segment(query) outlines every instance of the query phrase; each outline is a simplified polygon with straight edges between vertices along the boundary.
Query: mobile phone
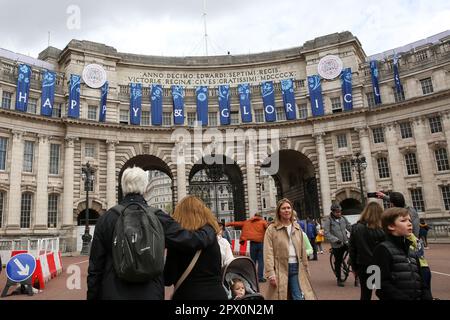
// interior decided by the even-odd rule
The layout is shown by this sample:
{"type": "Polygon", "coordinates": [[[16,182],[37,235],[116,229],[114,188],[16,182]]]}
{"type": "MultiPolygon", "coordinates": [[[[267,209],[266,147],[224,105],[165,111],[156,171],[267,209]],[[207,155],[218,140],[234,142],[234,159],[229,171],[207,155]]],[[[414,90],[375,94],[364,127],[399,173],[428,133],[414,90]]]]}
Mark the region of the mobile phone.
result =
{"type": "Polygon", "coordinates": [[[368,192],[367,195],[368,198],[377,198],[377,193],[375,192],[368,192]]]}

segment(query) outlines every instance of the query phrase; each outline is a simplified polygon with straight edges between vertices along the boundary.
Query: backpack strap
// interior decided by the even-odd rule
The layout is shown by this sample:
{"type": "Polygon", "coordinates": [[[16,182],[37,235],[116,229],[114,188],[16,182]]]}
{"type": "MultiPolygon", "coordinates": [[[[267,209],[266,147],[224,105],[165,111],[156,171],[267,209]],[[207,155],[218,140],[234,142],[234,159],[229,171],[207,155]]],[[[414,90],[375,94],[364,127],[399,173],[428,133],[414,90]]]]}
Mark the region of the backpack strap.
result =
{"type": "Polygon", "coordinates": [[[190,273],[191,272],[199,257],[202,251],[203,250],[198,250],[191,261],[189,265],[180,278],[175,285],[174,289],[174,293],[184,281],[190,273]]]}

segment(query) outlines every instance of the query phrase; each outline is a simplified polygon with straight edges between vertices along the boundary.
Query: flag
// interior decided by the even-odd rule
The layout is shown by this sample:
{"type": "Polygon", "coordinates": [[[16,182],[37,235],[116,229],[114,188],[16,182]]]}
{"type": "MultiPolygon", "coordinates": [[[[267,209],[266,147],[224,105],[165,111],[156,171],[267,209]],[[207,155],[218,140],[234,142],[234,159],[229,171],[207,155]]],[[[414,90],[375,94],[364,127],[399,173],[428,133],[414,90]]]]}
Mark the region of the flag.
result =
{"type": "Polygon", "coordinates": [[[296,110],[295,105],[296,107],[294,88],[294,83],[293,79],[286,79],[281,81],[282,95],[283,99],[283,103],[286,115],[286,119],[288,120],[292,120],[296,119],[296,110]]]}
{"type": "Polygon", "coordinates": [[[162,99],[163,95],[163,91],[161,85],[154,84],[152,85],[151,86],[151,115],[152,125],[158,126],[162,125],[163,110],[162,99]]]}
{"type": "Polygon", "coordinates": [[[312,76],[308,76],[308,85],[310,97],[311,105],[312,112],[313,116],[323,116],[324,114],[324,110],[323,99],[322,95],[320,78],[317,74],[312,76]]]}
{"type": "Polygon", "coordinates": [[[18,68],[18,74],[17,85],[16,98],[15,109],[20,111],[27,112],[27,107],[29,96],[30,83],[31,73],[31,67],[25,64],[20,64],[18,68]]]}
{"type": "Polygon", "coordinates": [[[48,116],[52,117],[52,112],[54,104],[55,83],[56,77],[55,73],[47,70],[43,74],[42,88],[41,101],[41,115],[48,116]]]}
{"type": "Polygon", "coordinates": [[[220,124],[223,125],[229,125],[231,121],[230,120],[230,89],[229,85],[220,85],[218,88],[219,112],[220,110],[220,124]]]}
{"type": "Polygon", "coordinates": [[[142,109],[142,85],[139,83],[130,83],[130,124],[136,125],[140,125],[142,109]]]}
{"type": "Polygon", "coordinates": [[[79,118],[80,112],[80,84],[81,78],[79,75],[71,74],[70,79],[69,101],[68,112],[68,117],[73,118],[79,118]]]}
{"type": "Polygon", "coordinates": [[[250,85],[248,84],[239,84],[238,87],[239,98],[240,104],[241,118],[243,123],[252,122],[251,103],[251,98],[250,85]]]}

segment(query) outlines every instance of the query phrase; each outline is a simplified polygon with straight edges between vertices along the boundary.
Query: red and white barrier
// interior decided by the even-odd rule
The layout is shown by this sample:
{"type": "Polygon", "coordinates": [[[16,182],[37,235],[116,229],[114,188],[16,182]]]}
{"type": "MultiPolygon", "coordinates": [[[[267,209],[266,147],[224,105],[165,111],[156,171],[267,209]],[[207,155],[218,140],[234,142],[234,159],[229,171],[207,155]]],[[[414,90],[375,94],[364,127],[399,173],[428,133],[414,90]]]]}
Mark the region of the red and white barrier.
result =
{"type": "Polygon", "coordinates": [[[246,256],[250,256],[250,241],[246,241],[241,244],[239,240],[240,239],[232,239],[232,245],[231,243],[232,250],[234,255],[246,256]]]}

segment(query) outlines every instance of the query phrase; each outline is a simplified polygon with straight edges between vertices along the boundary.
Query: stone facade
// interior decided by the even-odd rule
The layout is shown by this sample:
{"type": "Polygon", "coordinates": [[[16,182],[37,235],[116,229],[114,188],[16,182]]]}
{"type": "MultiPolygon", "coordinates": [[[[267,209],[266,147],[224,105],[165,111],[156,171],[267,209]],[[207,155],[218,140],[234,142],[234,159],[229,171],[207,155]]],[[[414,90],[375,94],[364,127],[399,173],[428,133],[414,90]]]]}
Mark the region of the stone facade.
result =
{"type": "Polygon", "coordinates": [[[163,171],[172,179],[172,197],[175,202],[188,193],[191,172],[202,158],[197,152],[211,153],[212,138],[196,140],[193,127],[189,124],[189,115],[195,112],[195,86],[208,84],[212,125],[226,143],[221,153],[232,160],[239,173],[234,181],[241,180],[244,203],[240,213],[247,216],[263,210],[263,200],[268,191],[262,191],[264,158],[255,157],[252,148],[261,148],[261,137],[264,130],[271,132],[266,150],[272,157],[278,149],[280,169],[273,176],[278,194],[295,200],[296,209],[306,214],[327,215],[332,202],[360,201],[359,176],[348,166],[352,157],[357,151],[366,157],[367,167],[363,172],[364,192],[380,190],[403,192],[408,204],[414,204],[424,217],[432,219],[450,219],[450,170],[448,162],[448,146],[450,135],[450,33],[436,42],[417,47],[401,54],[400,75],[404,90],[404,97],[395,94],[391,55],[379,63],[382,104],[374,107],[370,101],[372,90],[368,60],[358,39],[347,31],[322,37],[307,42],[301,47],[253,55],[179,58],[145,56],[121,53],[106,45],[85,41],[72,40],[63,50],[49,47],[39,55],[40,59],[52,64],[58,76],[53,117],[40,116],[41,69],[34,66],[29,97],[37,99],[37,114],[14,111],[18,67],[15,61],[0,57],[0,188],[1,237],[59,236],[65,239],[66,250],[74,250],[77,216],[86,208],[84,184],[81,176],[82,166],[88,161],[97,170],[89,207],[100,214],[116,203],[121,191],[117,182],[125,166],[136,164],[163,171]],[[326,115],[312,118],[306,79],[316,73],[319,60],[329,54],[337,55],[353,73],[353,111],[337,112],[336,98],[341,98],[341,83],[339,78],[321,82],[326,115]],[[66,118],[68,82],[71,73],[81,74],[85,65],[91,63],[101,64],[106,71],[110,89],[105,124],[89,119],[100,101],[100,90],[81,85],[81,106],[80,119],[66,118]],[[257,120],[257,110],[262,110],[259,82],[266,80],[274,80],[277,107],[282,107],[280,79],[295,78],[297,110],[297,120],[268,123],[257,120]],[[129,82],[143,82],[143,111],[146,117],[150,115],[149,84],[157,81],[163,85],[165,122],[157,128],[144,121],[140,126],[129,125],[129,82]],[[219,121],[216,87],[220,84],[231,84],[231,111],[239,111],[239,100],[236,88],[241,81],[251,83],[254,122],[243,124],[237,115],[230,126],[216,126],[219,121]],[[181,84],[186,87],[185,108],[186,121],[184,126],[172,126],[170,84],[181,84]],[[55,212],[55,203],[48,201],[50,195],[56,196],[56,228],[49,228],[50,211],[55,212]],[[24,162],[30,159],[30,144],[33,148],[31,172],[24,172],[24,162]],[[180,129],[194,137],[190,142],[176,138],[180,129]],[[226,129],[234,133],[225,135],[226,129]]]}

